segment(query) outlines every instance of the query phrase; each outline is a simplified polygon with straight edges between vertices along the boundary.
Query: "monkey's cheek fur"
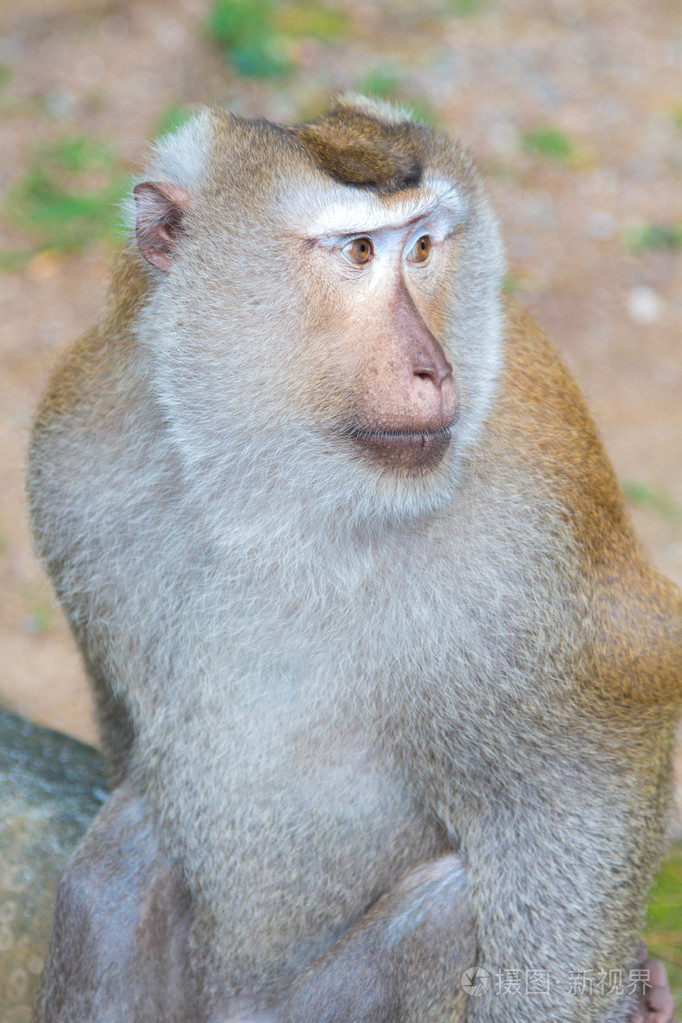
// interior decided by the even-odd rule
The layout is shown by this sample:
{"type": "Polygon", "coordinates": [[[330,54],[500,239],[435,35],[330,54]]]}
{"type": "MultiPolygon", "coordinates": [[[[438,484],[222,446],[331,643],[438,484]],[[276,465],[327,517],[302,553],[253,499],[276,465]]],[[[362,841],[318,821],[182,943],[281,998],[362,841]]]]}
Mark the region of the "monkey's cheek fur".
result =
{"type": "Polygon", "coordinates": [[[375,464],[385,468],[416,474],[435,468],[442,460],[451,442],[451,433],[449,429],[428,432],[396,432],[363,430],[353,433],[353,441],[363,454],[375,464]]]}

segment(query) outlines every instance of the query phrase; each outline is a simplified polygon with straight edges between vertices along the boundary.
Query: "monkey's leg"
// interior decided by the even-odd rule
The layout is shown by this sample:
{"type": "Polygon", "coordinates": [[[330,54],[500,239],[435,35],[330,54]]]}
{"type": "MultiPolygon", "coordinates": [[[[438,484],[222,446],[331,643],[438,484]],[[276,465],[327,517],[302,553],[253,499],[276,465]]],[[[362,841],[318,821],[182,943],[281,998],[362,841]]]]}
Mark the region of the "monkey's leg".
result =
{"type": "Polygon", "coordinates": [[[194,996],[186,944],[190,918],[189,894],[179,871],[160,846],[157,829],[144,801],[125,784],[116,790],[79,844],[59,884],[51,944],[36,1009],[35,1023],[159,1023],[196,1023],[201,1018],[194,996]]]}
{"type": "MultiPolygon", "coordinates": [[[[51,944],[36,1012],[36,1023],[159,1023],[195,1023],[207,1016],[189,968],[187,941],[191,914],[189,893],[179,872],[160,845],[156,825],[144,801],[126,784],[118,788],[82,840],[60,882],[51,944]]],[[[309,1021],[315,1023],[356,1020],[368,1023],[426,1020],[436,1022],[459,1018],[452,1012],[464,1002],[459,982],[461,971],[471,963],[474,947],[472,923],[466,902],[463,865],[454,854],[413,869],[363,917],[362,921],[297,979],[291,995],[280,1009],[245,1014],[249,1023],[309,1021]]]]}
{"type": "Polygon", "coordinates": [[[465,871],[460,857],[452,854],[414,868],[364,916],[356,926],[298,977],[281,1011],[282,1023],[412,1023],[455,1023],[466,1018],[466,998],[461,983],[463,972],[475,962],[476,945],[473,920],[467,901],[465,871]]]}

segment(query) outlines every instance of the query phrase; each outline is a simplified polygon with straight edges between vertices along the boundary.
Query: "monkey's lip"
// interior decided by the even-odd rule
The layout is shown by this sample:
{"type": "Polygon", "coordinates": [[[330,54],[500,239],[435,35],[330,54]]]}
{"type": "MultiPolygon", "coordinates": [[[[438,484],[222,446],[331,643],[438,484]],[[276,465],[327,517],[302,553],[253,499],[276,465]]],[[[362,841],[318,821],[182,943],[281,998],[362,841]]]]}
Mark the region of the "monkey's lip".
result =
{"type": "Polygon", "coordinates": [[[451,441],[451,426],[432,430],[405,431],[379,430],[355,426],[350,432],[352,439],[364,452],[386,464],[405,469],[421,469],[434,467],[441,460],[451,441]]]}

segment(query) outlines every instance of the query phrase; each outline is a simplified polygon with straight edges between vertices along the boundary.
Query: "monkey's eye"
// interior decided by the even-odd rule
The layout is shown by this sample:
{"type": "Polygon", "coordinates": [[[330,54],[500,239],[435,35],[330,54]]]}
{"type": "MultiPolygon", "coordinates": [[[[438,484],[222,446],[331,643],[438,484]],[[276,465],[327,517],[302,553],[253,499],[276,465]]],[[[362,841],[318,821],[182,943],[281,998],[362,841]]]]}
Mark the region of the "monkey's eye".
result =
{"type": "Polygon", "coordinates": [[[370,261],[374,255],[374,248],[372,240],[368,237],[364,236],[351,240],[342,250],[345,257],[350,261],[357,264],[364,264],[370,261]]]}
{"type": "Polygon", "coordinates": [[[429,235],[424,235],[417,240],[411,250],[408,257],[412,261],[418,263],[425,262],[429,257],[431,249],[431,239],[429,235]]]}

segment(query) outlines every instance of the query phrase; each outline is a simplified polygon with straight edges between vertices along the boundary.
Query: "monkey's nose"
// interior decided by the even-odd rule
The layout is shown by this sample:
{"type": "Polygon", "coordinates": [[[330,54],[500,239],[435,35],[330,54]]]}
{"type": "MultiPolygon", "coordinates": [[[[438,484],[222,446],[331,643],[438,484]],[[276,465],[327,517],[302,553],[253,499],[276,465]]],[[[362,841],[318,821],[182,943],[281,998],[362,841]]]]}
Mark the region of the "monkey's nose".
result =
{"type": "Polygon", "coordinates": [[[412,366],[411,402],[417,418],[423,420],[423,426],[429,429],[441,428],[449,425],[454,415],[457,402],[457,392],[454,380],[452,367],[445,357],[440,345],[433,344],[429,353],[417,353],[412,366]]]}
{"type": "Polygon", "coordinates": [[[452,366],[443,358],[441,362],[437,364],[431,360],[425,359],[418,360],[417,364],[414,369],[414,375],[422,380],[430,380],[437,388],[441,388],[444,380],[452,376],[452,366]]]}

